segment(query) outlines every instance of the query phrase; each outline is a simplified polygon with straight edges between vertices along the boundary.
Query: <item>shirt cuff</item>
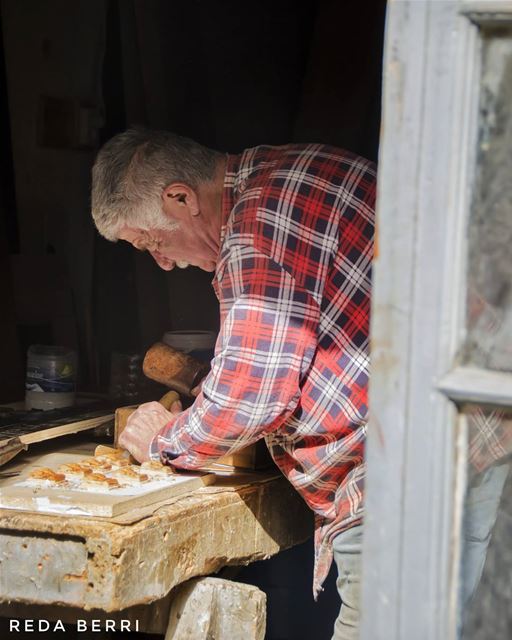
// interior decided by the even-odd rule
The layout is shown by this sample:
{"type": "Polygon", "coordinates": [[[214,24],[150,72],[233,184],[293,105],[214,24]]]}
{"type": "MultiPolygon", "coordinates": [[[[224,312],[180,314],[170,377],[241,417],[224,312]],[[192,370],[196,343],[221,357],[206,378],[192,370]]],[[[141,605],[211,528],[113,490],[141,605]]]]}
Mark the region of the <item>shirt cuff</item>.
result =
{"type": "Polygon", "coordinates": [[[161,461],[161,458],[158,443],[158,435],[156,435],[152,440],[150,443],[149,448],[149,459],[155,461],[161,461]]]}
{"type": "Polygon", "coordinates": [[[150,460],[159,461],[165,464],[177,458],[182,454],[178,453],[174,453],[166,449],[161,452],[159,440],[160,435],[158,432],[153,438],[149,446],[149,456],[150,460]]]}

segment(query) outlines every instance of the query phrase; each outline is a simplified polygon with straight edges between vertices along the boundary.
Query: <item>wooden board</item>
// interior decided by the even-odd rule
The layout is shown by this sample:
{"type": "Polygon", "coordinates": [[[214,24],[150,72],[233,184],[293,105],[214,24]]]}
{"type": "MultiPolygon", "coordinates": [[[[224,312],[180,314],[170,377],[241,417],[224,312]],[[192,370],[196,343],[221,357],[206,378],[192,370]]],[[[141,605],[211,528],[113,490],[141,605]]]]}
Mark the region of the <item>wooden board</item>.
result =
{"type": "MultiPolygon", "coordinates": [[[[153,514],[147,514],[133,524],[117,524],[107,520],[88,517],[40,514],[11,510],[0,510],[0,544],[2,564],[0,586],[0,602],[72,606],[96,613],[118,611],[124,614],[129,606],[146,605],[163,597],[179,584],[195,576],[211,574],[228,565],[238,565],[265,559],[310,537],[313,531],[313,515],[301,497],[284,477],[259,483],[256,476],[251,485],[240,486],[237,480],[219,492],[214,485],[176,499],[153,514]]],[[[28,610],[28,618],[46,617],[37,608],[28,610]]]]}
{"type": "Polygon", "coordinates": [[[175,474],[167,478],[148,482],[136,487],[125,487],[117,489],[99,489],[93,492],[56,487],[36,488],[25,485],[28,474],[37,467],[48,467],[55,470],[62,464],[84,460],[82,455],[55,453],[40,458],[37,465],[28,466],[22,475],[0,488],[0,507],[40,513],[56,513],[67,515],[115,517],[133,509],[142,507],[190,492],[214,482],[215,478],[214,474],[175,474]]]}
{"type": "Polygon", "coordinates": [[[24,444],[32,444],[65,435],[71,434],[90,429],[109,423],[115,416],[107,410],[100,410],[88,411],[83,408],[81,416],[53,420],[49,418],[47,423],[40,424],[36,423],[32,424],[28,423],[14,424],[0,428],[0,447],[5,445],[13,438],[18,438],[24,444]]]}

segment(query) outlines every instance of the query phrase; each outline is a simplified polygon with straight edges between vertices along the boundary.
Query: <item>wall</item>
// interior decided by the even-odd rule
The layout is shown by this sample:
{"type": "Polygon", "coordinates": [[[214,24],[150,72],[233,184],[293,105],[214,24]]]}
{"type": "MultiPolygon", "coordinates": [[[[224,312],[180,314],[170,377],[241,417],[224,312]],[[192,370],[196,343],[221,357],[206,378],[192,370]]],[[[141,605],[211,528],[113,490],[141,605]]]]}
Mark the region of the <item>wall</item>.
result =
{"type": "Polygon", "coordinates": [[[67,266],[67,273],[73,293],[81,352],[85,358],[91,341],[91,310],[94,231],[90,223],[89,202],[89,174],[95,148],[52,148],[38,143],[41,102],[44,96],[79,102],[100,110],[102,101],[100,84],[105,32],[105,2],[101,0],[48,0],[44,2],[18,2],[14,0],[3,0],[1,6],[13,157],[20,252],[26,256],[57,255],[67,266]]]}

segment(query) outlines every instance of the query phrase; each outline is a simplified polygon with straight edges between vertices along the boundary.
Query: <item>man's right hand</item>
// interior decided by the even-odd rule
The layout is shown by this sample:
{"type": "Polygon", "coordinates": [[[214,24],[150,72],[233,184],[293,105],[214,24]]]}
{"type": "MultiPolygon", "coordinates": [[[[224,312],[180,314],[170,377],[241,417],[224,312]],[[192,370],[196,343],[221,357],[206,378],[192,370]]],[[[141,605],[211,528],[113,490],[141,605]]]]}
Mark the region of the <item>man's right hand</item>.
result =
{"type": "Polygon", "coordinates": [[[149,460],[149,448],[152,440],[166,425],[172,422],[181,411],[182,407],[180,402],[176,400],[171,407],[171,411],[166,410],[159,402],[150,402],[140,405],[136,410],[129,418],[125,428],[120,435],[118,441],[119,445],[129,451],[138,462],[143,462],[149,460]]]}

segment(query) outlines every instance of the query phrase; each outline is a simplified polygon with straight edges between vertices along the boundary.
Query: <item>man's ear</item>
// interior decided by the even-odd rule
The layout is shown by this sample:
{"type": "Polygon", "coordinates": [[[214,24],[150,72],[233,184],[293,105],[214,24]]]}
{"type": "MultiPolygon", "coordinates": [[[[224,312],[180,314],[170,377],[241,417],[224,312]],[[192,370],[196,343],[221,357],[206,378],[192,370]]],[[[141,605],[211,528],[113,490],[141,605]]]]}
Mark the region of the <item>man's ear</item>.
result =
{"type": "Polygon", "coordinates": [[[200,212],[197,194],[192,188],[187,185],[180,183],[172,183],[165,188],[162,194],[163,208],[164,213],[168,213],[173,217],[182,218],[183,214],[188,212],[190,215],[197,216],[200,212]]]}

